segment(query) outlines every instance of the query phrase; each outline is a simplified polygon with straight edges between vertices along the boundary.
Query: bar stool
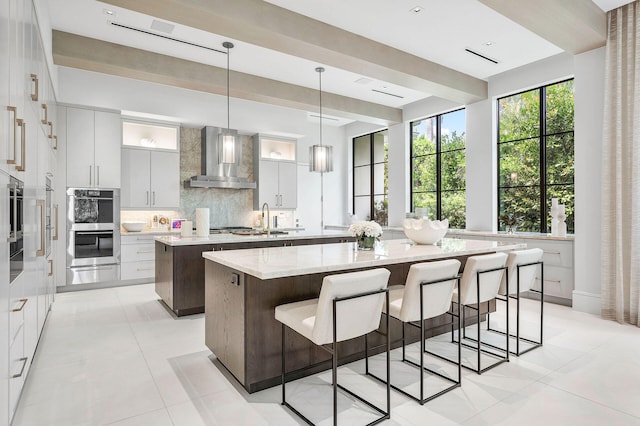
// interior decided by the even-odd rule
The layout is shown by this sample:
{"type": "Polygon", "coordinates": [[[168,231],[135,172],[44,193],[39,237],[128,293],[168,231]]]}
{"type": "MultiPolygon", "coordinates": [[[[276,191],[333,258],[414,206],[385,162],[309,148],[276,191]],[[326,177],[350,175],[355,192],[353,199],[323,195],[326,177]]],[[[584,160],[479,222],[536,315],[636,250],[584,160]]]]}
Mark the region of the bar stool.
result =
{"type": "MultiPolygon", "coordinates": [[[[464,309],[462,315],[463,327],[462,331],[463,335],[457,338],[475,341],[476,345],[472,346],[465,343],[462,345],[477,351],[477,368],[462,364],[463,367],[480,374],[504,362],[509,362],[509,338],[505,335],[506,345],[506,350],[499,350],[504,352],[504,356],[482,348],[491,346],[481,340],[481,304],[486,302],[488,307],[490,301],[496,298],[505,272],[507,256],[504,252],[484,255],[472,256],[467,259],[458,289],[454,292],[452,300],[462,306],[462,310],[466,307],[476,311],[477,331],[477,339],[466,337],[466,326],[464,319],[464,309]],[[499,360],[483,369],[481,365],[481,353],[486,353],[499,360]]],[[[507,303],[506,321],[508,330],[509,315],[507,303]]],[[[506,280],[508,285],[508,276],[506,280]]]]}
{"type": "MultiPolygon", "coordinates": [[[[366,335],[379,328],[383,303],[388,310],[389,299],[388,294],[388,281],[390,273],[387,269],[380,268],[371,270],[324,276],[319,298],[281,305],[275,308],[275,319],[282,323],[282,403],[309,424],[313,424],[310,420],[286,401],[286,389],[287,375],[299,373],[302,369],[291,372],[286,372],[286,328],[289,328],[306,338],[332,355],[333,413],[333,424],[337,426],[337,392],[338,388],[361,401],[378,412],[381,416],[367,425],[373,425],[390,418],[390,389],[388,384],[386,394],[387,404],[386,411],[365,400],[360,396],[338,384],[337,378],[338,354],[338,342],[366,335]]],[[[389,342],[387,337],[386,353],[387,359],[387,381],[389,381],[389,342]]],[[[388,316],[385,324],[388,330],[388,316]]]]}
{"type": "MultiPolygon", "coordinates": [[[[461,264],[457,259],[415,264],[411,266],[404,286],[394,286],[390,288],[389,293],[390,300],[388,312],[390,316],[402,322],[402,338],[393,342],[402,341],[402,361],[420,369],[420,393],[419,398],[392,384],[393,389],[423,404],[461,385],[461,355],[460,338],[458,342],[458,369],[457,380],[424,366],[425,340],[425,320],[447,313],[451,316],[452,328],[454,323],[453,316],[458,318],[458,330],[460,330],[460,313],[459,304],[457,315],[450,311],[452,296],[458,280],[458,274],[461,264]],[[407,323],[420,329],[420,364],[406,358],[405,345],[405,327],[407,323]],[[445,389],[428,396],[424,396],[424,375],[425,371],[445,379],[453,384],[445,389]]],[[[367,361],[366,366],[366,373],[383,382],[380,378],[369,372],[367,361]]]]}
{"type": "MultiPolygon", "coordinates": [[[[502,282],[498,293],[505,298],[497,298],[507,303],[510,298],[516,300],[516,334],[510,334],[510,337],[516,337],[516,350],[510,352],[518,356],[543,345],[543,314],[544,292],[544,267],[542,259],[544,251],[538,248],[532,249],[515,251],[509,252],[507,260],[508,276],[502,282]],[[521,337],[520,332],[520,295],[525,291],[530,291],[540,294],[540,319],[539,340],[535,340],[521,337]],[[540,265],[540,280],[541,284],[540,291],[533,289],[536,277],[537,265],[540,265]],[[524,350],[520,351],[520,341],[522,340],[532,345],[524,350]],[[507,295],[507,281],[509,290],[507,295]]],[[[489,317],[488,315],[487,320],[488,330],[495,332],[504,334],[506,332],[490,328],[489,317]]]]}

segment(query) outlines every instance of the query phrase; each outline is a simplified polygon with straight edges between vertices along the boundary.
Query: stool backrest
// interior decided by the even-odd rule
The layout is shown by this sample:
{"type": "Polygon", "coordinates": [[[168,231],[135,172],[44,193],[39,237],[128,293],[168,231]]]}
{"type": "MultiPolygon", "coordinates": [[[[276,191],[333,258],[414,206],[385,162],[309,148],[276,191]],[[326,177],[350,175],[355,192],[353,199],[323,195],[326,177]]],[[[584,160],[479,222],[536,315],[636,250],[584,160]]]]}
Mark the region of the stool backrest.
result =
{"type": "MultiPolygon", "coordinates": [[[[517,265],[523,265],[541,261],[544,253],[542,249],[536,248],[523,250],[509,252],[507,260],[509,288],[509,294],[513,294],[517,293],[517,288],[518,269],[517,265]]],[[[519,278],[520,278],[519,287],[520,292],[528,291],[533,287],[539,267],[537,264],[524,267],[520,267],[519,278]]],[[[500,287],[500,294],[506,294],[506,279],[504,277],[500,287]]]]}
{"type": "MultiPolygon", "coordinates": [[[[404,322],[420,320],[420,291],[421,283],[457,277],[461,263],[457,260],[451,259],[441,261],[420,263],[412,265],[409,270],[403,293],[402,305],[400,311],[400,320],[404,322]]],[[[429,284],[423,286],[423,319],[433,318],[448,311],[451,303],[452,296],[457,279],[429,284]]]]}
{"type": "MultiPolygon", "coordinates": [[[[314,326],[312,334],[313,341],[319,344],[325,344],[333,342],[333,299],[358,295],[387,288],[390,272],[384,268],[325,276],[323,280],[318,302],[314,326]]],[[[364,335],[375,330],[379,327],[383,303],[386,299],[385,292],[341,301],[336,304],[337,341],[341,341],[364,335]]]]}
{"type": "Polygon", "coordinates": [[[479,303],[496,298],[505,270],[499,270],[480,274],[480,291],[479,298],[477,292],[478,272],[504,267],[506,263],[507,255],[504,253],[495,253],[486,255],[472,256],[467,259],[460,283],[459,296],[460,302],[465,305],[479,303]]]}

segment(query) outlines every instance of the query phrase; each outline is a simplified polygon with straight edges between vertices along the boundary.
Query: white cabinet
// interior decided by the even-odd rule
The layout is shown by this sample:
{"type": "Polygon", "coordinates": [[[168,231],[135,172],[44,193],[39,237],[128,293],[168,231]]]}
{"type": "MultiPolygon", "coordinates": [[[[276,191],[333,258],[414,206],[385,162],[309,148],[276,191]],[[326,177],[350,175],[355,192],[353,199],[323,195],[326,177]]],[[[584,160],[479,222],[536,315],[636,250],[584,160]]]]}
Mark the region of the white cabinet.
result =
{"type": "MultiPolygon", "coordinates": [[[[574,271],[573,267],[574,247],[574,241],[569,239],[565,240],[557,240],[543,237],[537,238],[519,238],[517,233],[512,236],[507,236],[503,234],[470,234],[463,232],[448,232],[447,237],[466,239],[475,239],[517,242],[526,244],[528,248],[541,248],[544,252],[543,256],[544,268],[544,294],[547,301],[565,304],[571,304],[572,295],[574,287],[574,271]]],[[[536,282],[532,288],[539,291],[541,287],[540,282],[540,272],[538,271],[536,282]]]]}
{"type": "Polygon", "coordinates": [[[262,135],[254,135],[254,174],[257,184],[254,194],[254,209],[259,210],[265,201],[274,210],[297,209],[297,169],[295,158],[296,141],[291,139],[279,138],[262,135]]]}
{"type": "Polygon", "coordinates": [[[153,282],[155,278],[155,243],[153,234],[137,234],[133,235],[121,235],[121,280],[128,280],[134,279],[138,280],[147,280],[147,282],[153,282]]]}
{"type": "Polygon", "coordinates": [[[133,148],[122,148],[122,175],[121,208],[178,208],[180,204],[180,161],[178,152],[146,150],[133,148]]]}
{"type": "Polygon", "coordinates": [[[71,107],[67,109],[67,187],[76,187],[120,188],[120,168],[121,122],[119,114],[71,107]]]}

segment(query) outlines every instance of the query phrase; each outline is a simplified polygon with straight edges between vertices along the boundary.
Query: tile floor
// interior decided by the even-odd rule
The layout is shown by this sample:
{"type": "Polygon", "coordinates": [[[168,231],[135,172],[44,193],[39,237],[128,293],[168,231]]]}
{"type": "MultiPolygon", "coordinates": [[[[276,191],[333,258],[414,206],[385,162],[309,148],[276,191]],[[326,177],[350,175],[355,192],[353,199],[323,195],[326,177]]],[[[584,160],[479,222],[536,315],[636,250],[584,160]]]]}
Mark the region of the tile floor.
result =
{"type": "MultiPolygon", "coordinates": [[[[204,315],[174,318],[159,302],[152,285],[134,286],[59,294],[49,317],[14,420],[13,425],[186,425],[297,425],[303,423],[280,405],[280,387],[249,395],[232,381],[204,344],[204,315]]],[[[557,305],[545,304],[545,345],[480,375],[463,370],[463,386],[422,406],[392,391],[392,416],[387,425],[640,425],[640,328],[607,321],[557,305]]],[[[287,385],[292,399],[298,405],[312,400],[310,416],[320,424],[331,424],[328,374],[324,373],[287,385]]],[[[383,387],[353,373],[363,371],[363,362],[357,362],[341,368],[340,381],[365,393],[375,401],[384,401],[383,387]]],[[[361,420],[371,418],[370,413],[347,400],[340,399],[340,424],[362,424],[361,420]]],[[[393,361],[397,380],[409,379],[400,363],[393,361]]],[[[532,326],[535,315],[524,315],[525,326],[532,326]]],[[[533,301],[525,301],[524,307],[530,311],[536,306],[533,301]]]]}

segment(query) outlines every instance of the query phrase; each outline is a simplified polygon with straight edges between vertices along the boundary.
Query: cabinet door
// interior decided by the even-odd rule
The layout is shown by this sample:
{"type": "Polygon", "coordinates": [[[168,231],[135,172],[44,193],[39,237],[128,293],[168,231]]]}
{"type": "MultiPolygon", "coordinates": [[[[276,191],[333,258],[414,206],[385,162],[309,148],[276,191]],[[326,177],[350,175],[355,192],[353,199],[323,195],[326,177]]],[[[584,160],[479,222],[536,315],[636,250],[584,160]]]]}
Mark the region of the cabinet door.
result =
{"type": "MultiPolygon", "coordinates": [[[[9,271],[9,244],[5,243],[9,235],[9,208],[10,202],[7,189],[9,182],[8,175],[0,171],[0,202],[0,237],[3,241],[0,245],[0,368],[2,368],[2,374],[0,374],[0,424],[8,424],[9,420],[8,407],[8,396],[9,376],[6,372],[9,361],[10,314],[9,309],[10,298],[9,271]]],[[[4,7],[2,0],[0,0],[0,4],[4,7]]],[[[0,66],[5,66],[5,63],[0,63],[0,66]]],[[[6,12],[3,9],[2,14],[6,12]]]]}
{"type": "Polygon", "coordinates": [[[295,163],[281,162],[279,164],[279,208],[286,209],[293,209],[297,208],[297,167],[295,163]]]}
{"type": "Polygon", "coordinates": [[[149,207],[151,194],[149,185],[150,167],[150,152],[143,150],[122,148],[122,178],[121,201],[121,207],[126,208],[130,208],[149,207]]]}
{"type": "MultiPolygon", "coordinates": [[[[11,135],[9,126],[13,124],[13,114],[8,111],[6,107],[10,105],[9,96],[10,79],[9,42],[9,0],[0,0],[0,28],[3,28],[0,32],[0,81],[4,83],[0,85],[0,106],[2,109],[0,112],[0,170],[9,171],[9,165],[6,160],[9,160],[9,142],[11,135]]],[[[0,415],[0,420],[4,419],[0,415]]]]}
{"type": "Polygon", "coordinates": [[[265,201],[272,209],[276,209],[279,205],[278,177],[279,173],[278,171],[279,165],[277,161],[260,160],[259,165],[258,190],[259,194],[259,206],[260,208],[265,201]]]}
{"type": "Polygon", "coordinates": [[[158,208],[177,208],[180,204],[180,173],[179,168],[180,166],[179,153],[173,152],[169,152],[151,151],[151,171],[150,175],[151,201],[151,207],[158,208]]]}
{"type": "Polygon", "coordinates": [[[95,186],[103,188],[121,188],[121,169],[120,154],[122,135],[122,128],[120,114],[95,111],[95,186]]]}
{"type": "Polygon", "coordinates": [[[74,108],[67,108],[67,187],[91,187],[95,185],[94,174],[94,112],[90,110],[74,108]]]}

